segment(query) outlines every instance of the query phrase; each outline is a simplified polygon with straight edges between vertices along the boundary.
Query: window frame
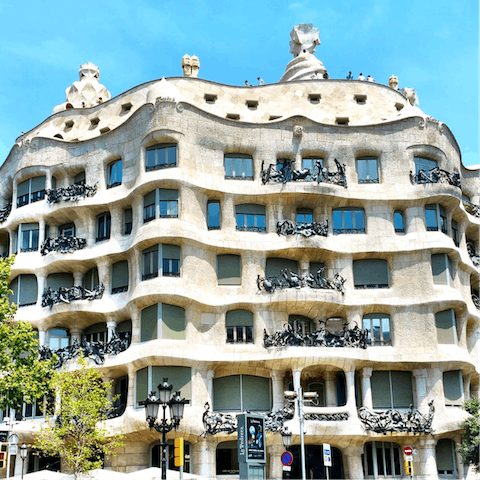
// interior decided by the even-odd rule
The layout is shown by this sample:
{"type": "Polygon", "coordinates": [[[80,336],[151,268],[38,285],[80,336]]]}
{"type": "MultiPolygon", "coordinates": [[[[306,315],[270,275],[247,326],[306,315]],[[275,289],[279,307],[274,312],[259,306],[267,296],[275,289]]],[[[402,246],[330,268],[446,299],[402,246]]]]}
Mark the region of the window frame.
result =
{"type": "Polygon", "coordinates": [[[133,227],[133,209],[130,207],[123,210],[123,235],[129,235],[132,233],[133,227]]]}
{"type": "Polygon", "coordinates": [[[393,442],[371,441],[364,444],[363,465],[365,474],[365,478],[399,478],[403,477],[402,458],[400,447],[397,443],[393,442]],[[390,466],[391,471],[390,475],[386,473],[386,466],[388,470],[388,466],[390,466]],[[389,459],[385,458],[389,451],[389,459]],[[379,461],[378,454],[381,453],[381,458],[379,461]],[[371,461],[371,469],[369,464],[371,461]]]}
{"type": "Polygon", "coordinates": [[[459,231],[458,222],[452,218],[450,227],[452,236],[452,239],[456,247],[460,247],[460,236],[459,231]]]}
{"type": "Polygon", "coordinates": [[[373,409],[376,410],[390,410],[388,409],[404,410],[408,409],[410,404],[415,404],[413,377],[412,372],[407,370],[373,370],[371,380],[372,397],[373,409]],[[379,373],[383,373],[388,372],[389,401],[390,405],[384,406],[375,406],[375,381],[375,377],[377,377],[379,373]],[[396,374],[403,374],[408,372],[410,383],[409,399],[408,404],[402,405],[396,405],[395,393],[400,391],[403,395],[405,393],[403,388],[400,388],[400,385],[396,387],[395,376],[399,376],[396,374]]]}
{"type": "Polygon", "coordinates": [[[436,203],[431,204],[425,204],[425,226],[427,231],[440,231],[448,236],[447,211],[443,205],[436,203]],[[435,212],[435,225],[429,225],[431,219],[427,215],[427,211],[431,211],[435,212]]]}
{"type": "Polygon", "coordinates": [[[40,232],[39,223],[34,222],[32,223],[24,223],[19,225],[18,240],[18,246],[17,250],[21,253],[25,253],[38,251],[40,242],[39,236],[40,232]],[[33,226],[31,228],[27,228],[27,226],[33,226]],[[37,228],[32,228],[36,225],[37,228]],[[24,246],[26,242],[27,246],[24,246]]]}
{"type": "Polygon", "coordinates": [[[112,285],[111,294],[122,293],[128,291],[129,287],[129,265],[127,259],[123,259],[111,264],[112,285]],[[117,271],[117,273],[114,272],[115,268],[123,269],[123,265],[126,265],[126,279],[123,279],[122,284],[115,287],[113,286],[116,280],[119,276],[117,271]]]}
{"type": "Polygon", "coordinates": [[[224,167],[225,179],[242,180],[254,180],[254,164],[252,155],[236,153],[228,153],[224,155],[224,167]],[[251,172],[251,174],[247,173],[251,172]]]}
{"type": "Polygon", "coordinates": [[[254,315],[251,311],[243,309],[234,309],[226,312],[225,318],[226,340],[226,344],[254,344],[254,315]],[[251,318],[251,325],[246,325],[250,322],[243,319],[235,323],[235,319],[229,320],[229,314],[233,315],[236,312],[246,312],[250,315],[240,314],[242,316],[251,318]],[[229,323],[233,323],[230,326],[229,323]]]}
{"type": "Polygon", "coordinates": [[[118,186],[122,184],[122,172],[123,168],[122,163],[122,159],[117,159],[108,164],[107,169],[107,189],[112,188],[118,186]]]}
{"type": "Polygon", "coordinates": [[[458,337],[456,317],[455,311],[452,307],[444,310],[439,311],[434,313],[435,320],[436,336],[438,345],[458,345],[458,337]],[[446,312],[450,312],[450,321],[448,325],[444,321],[446,320],[447,316],[446,312]],[[451,331],[451,335],[446,332],[442,332],[442,330],[451,331]],[[442,320],[444,323],[441,323],[442,320]]]}
{"type": "Polygon", "coordinates": [[[143,222],[144,224],[156,219],[167,218],[179,218],[179,202],[180,194],[178,189],[174,189],[156,188],[143,196],[143,222]],[[146,197],[152,194],[154,192],[155,201],[149,200],[150,203],[146,204],[146,197]]]}
{"type": "Polygon", "coordinates": [[[242,259],[241,255],[233,254],[218,254],[216,258],[216,264],[217,284],[220,286],[237,286],[241,285],[242,281],[242,259]],[[238,275],[232,276],[224,276],[225,270],[229,268],[233,268],[236,270],[238,267],[238,275]],[[223,263],[229,259],[235,261],[236,265],[226,265],[223,263]]]}
{"type": "Polygon", "coordinates": [[[393,221],[394,229],[395,233],[405,233],[405,221],[404,212],[400,210],[395,210],[393,214],[393,221]],[[396,218],[397,218],[400,217],[401,219],[401,228],[397,228],[397,223],[396,218]]]}
{"type": "Polygon", "coordinates": [[[96,216],[96,242],[100,242],[102,241],[109,240],[111,235],[111,215],[109,211],[107,211],[100,214],[96,216]]]}
{"type": "Polygon", "coordinates": [[[438,161],[430,158],[424,157],[414,157],[414,159],[415,173],[418,174],[420,170],[427,171],[428,171],[434,168],[438,167],[438,161]]]}
{"type": "Polygon", "coordinates": [[[307,208],[301,207],[303,208],[297,208],[295,213],[296,217],[296,221],[297,225],[303,225],[310,224],[314,222],[314,214],[313,209],[307,208]],[[308,222],[307,216],[311,217],[309,221],[308,222]]]}
{"type": "Polygon", "coordinates": [[[46,175],[37,175],[17,184],[17,198],[16,207],[19,208],[23,206],[43,200],[45,198],[46,190],[46,175]],[[39,190],[34,190],[34,187],[32,185],[34,178],[43,178],[43,188],[39,190]],[[21,196],[18,195],[18,191],[19,187],[26,184],[27,184],[27,192],[21,196]]]}
{"type": "Polygon", "coordinates": [[[159,243],[142,250],[142,281],[160,277],[181,277],[182,251],[181,246],[175,244],[159,243]],[[178,258],[171,257],[166,257],[169,253],[165,253],[163,252],[169,249],[163,247],[174,247],[178,248],[178,258]]]}
{"type": "Polygon", "coordinates": [[[70,344],[71,340],[71,336],[69,330],[70,329],[62,328],[52,328],[48,330],[48,345],[52,351],[55,351],[59,349],[68,347],[70,344]],[[59,346],[55,348],[52,344],[53,339],[66,339],[66,342],[59,341],[59,346]],[[53,331],[64,331],[66,335],[55,335],[51,336],[53,331]]]}
{"type": "Polygon", "coordinates": [[[362,259],[354,259],[352,268],[353,272],[354,288],[357,289],[386,289],[391,287],[390,282],[390,270],[388,260],[380,258],[366,258],[362,259]],[[382,262],[381,264],[386,267],[386,277],[387,283],[360,283],[358,277],[355,276],[356,269],[355,265],[357,265],[357,269],[361,267],[358,266],[364,263],[367,265],[370,260],[373,266],[373,261],[382,262]]]}
{"type": "Polygon", "coordinates": [[[141,343],[158,340],[177,341],[182,341],[186,340],[186,312],[184,308],[176,305],[159,302],[142,309],[140,315],[140,338],[139,342],[141,343]],[[168,312],[169,306],[183,311],[181,321],[183,329],[179,330],[174,330],[179,333],[175,336],[168,336],[169,326],[166,322],[167,318],[166,312],[164,312],[164,306],[168,312]],[[143,320],[143,312],[148,309],[155,306],[156,308],[156,324],[151,336],[152,338],[146,338],[148,331],[144,333],[144,328],[145,328],[143,320]]]}
{"type": "Polygon", "coordinates": [[[221,228],[221,205],[219,200],[212,199],[207,201],[207,229],[210,230],[220,230],[221,228]],[[218,221],[214,221],[216,220],[216,214],[215,212],[211,214],[210,209],[213,205],[217,205],[218,206],[218,221]]]}
{"type": "MultiPolygon", "coordinates": [[[[236,231],[249,232],[266,233],[267,231],[266,206],[259,204],[236,204],[235,208],[236,231]],[[263,207],[263,213],[260,213],[260,208],[258,212],[238,212],[238,210],[245,206],[252,207],[263,207]],[[253,225],[248,225],[248,223],[252,223],[251,221],[253,218],[253,225]],[[263,221],[263,227],[261,224],[260,219],[264,220],[263,221]],[[241,222],[238,221],[241,219],[241,222]]],[[[250,208],[246,208],[243,210],[255,210],[250,208]]]]}
{"type": "Polygon", "coordinates": [[[367,344],[371,346],[393,346],[392,329],[392,324],[390,315],[385,313],[372,313],[368,314],[365,314],[362,319],[362,328],[368,330],[367,344]],[[385,340],[385,327],[388,326],[388,338],[385,340]],[[373,330],[378,327],[378,336],[373,330]],[[378,326],[374,324],[374,320],[378,320],[378,326]]]}
{"type": "Polygon", "coordinates": [[[173,168],[178,166],[178,144],[173,142],[163,143],[153,145],[146,148],[145,152],[145,171],[148,172],[166,168],[173,168]],[[174,157],[175,157],[173,162],[169,161],[170,157],[169,150],[174,148],[174,157]],[[154,151],[153,158],[154,160],[153,164],[150,164],[149,161],[153,156],[148,153],[154,151]],[[159,159],[159,152],[164,153],[164,161],[160,161],[163,159],[159,159]]]}
{"type": "Polygon", "coordinates": [[[361,184],[369,184],[380,183],[379,161],[378,157],[370,156],[366,156],[364,157],[360,157],[356,159],[356,167],[358,183],[361,184]],[[364,167],[361,169],[359,167],[365,163],[364,167]],[[362,174],[362,176],[359,174],[364,171],[365,175],[362,174]],[[374,164],[374,169],[370,166],[374,164]],[[369,176],[373,173],[374,175],[373,177],[369,176]],[[375,172],[372,171],[375,170],[375,172]]]}
{"type": "Polygon", "coordinates": [[[332,219],[333,231],[334,235],[343,234],[366,234],[366,220],[365,209],[358,207],[342,207],[333,209],[332,210],[332,219]],[[345,228],[345,215],[350,213],[352,222],[352,228],[345,228]],[[361,213],[361,219],[362,227],[357,229],[357,224],[360,219],[356,217],[356,212],[361,213]],[[338,214],[342,215],[341,216],[341,228],[335,228],[335,225],[338,225],[338,214]]]}
{"type": "Polygon", "coordinates": [[[441,253],[431,254],[431,265],[433,281],[433,285],[444,285],[453,286],[455,278],[455,269],[452,260],[448,254],[443,252],[441,253]],[[442,281],[441,272],[436,272],[434,268],[435,268],[442,267],[445,277],[445,281],[442,281]],[[434,260],[440,261],[441,257],[443,259],[443,263],[441,266],[439,263],[434,267],[434,260]]]}

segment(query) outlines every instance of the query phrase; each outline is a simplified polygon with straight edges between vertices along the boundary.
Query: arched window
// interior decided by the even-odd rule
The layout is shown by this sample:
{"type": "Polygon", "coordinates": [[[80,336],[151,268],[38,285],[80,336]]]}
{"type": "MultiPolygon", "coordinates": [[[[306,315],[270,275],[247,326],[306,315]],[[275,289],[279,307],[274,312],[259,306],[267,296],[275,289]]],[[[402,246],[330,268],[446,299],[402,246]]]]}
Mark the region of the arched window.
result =
{"type": "Polygon", "coordinates": [[[306,317],[298,315],[290,315],[288,321],[289,325],[293,328],[295,332],[301,335],[305,335],[310,333],[315,330],[315,326],[314,322],[310,319],[306,317]]]}
{"type": "Polygon", "coordinates": [[[220,202],[217,200],[209,200],[207,204],[207,224],[208,230],[219,230],[221,226],[221,217],[220,202]]]}
{"type": "Polygon", "coordinates": [[[253,343],[253,313],[246,310],[231,310],[226,313],[226,333],[227,343],[253,343]]]}
{"type": "Polygon", "coordinates": [[[160,144],[149,147],[146,150],[146,171],[152,171],[154,170],[172,167],[176,167],[177,163],[177,145],[173,143],[167,143],[163,144],[160,144]]]}
{"type": "Polygon", "coordinates": [[[109,164],[107,168],[107,188],[110,188],[121,185],[122,181],[122,159],[117,159],[109,164]]]}
{"type": "Polygon", "coordinates": [[[434,160],[426,158],[419,157],[415,157],[414,159],[415,169],[415,173],[418,174],[420,170],[428,171],[429,170],[438,166],[438,162],[434,160]]]}
{"type": "Polygon", "coordinates": [[[398,210],[394,212],[394,228],[396,233],[404,233],[405,231],[405,226],[403,212],[398,210]]]}
{"type": "Polygon", "coordinates": [[[443,382],[445,401],[445,405],[450,406],[459,406],[463,404],[464,393],[463,390],[463,383],[462,374],[461,370],[452,370],[443,372],[443,382]]]}
{"type": "Polygon", "coordinates": [[[46,178],[44,175],[31,178],[17,185],[17,208],[38,201],[45,199],[46,178]]]}
{"type": "Polygon", "coordinates": [[[437,471],[440,478],[458,478],[457,474],[456,461],[456,452],[455,443],[450,439],[439,439],[436,446],[436,455],[437,471]]]}
{"type": "Polygon", "coordinates": [[[456,322],[455,311],[452,309],[448,309],[443,311],[435,313],[435,322],[437,334],[437,340],[439,344],[457,344],[457,339],[456,322]]]}

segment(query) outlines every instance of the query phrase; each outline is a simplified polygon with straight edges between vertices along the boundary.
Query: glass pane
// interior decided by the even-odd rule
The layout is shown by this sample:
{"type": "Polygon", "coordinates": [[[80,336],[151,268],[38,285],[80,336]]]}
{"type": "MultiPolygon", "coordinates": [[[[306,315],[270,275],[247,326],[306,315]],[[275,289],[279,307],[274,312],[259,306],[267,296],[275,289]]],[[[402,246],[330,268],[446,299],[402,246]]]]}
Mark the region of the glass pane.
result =
{"type": "Polygon", "coordinates": [[[384,444],[385,462],[385,469],[387,477],[392,475],[392,459],[391,457],[392,453],[391,446],[388,442],[384,444]]]}
{"type": "Polygon", "coordinates": [[[178,202],[176,201],[169,201],[169,214],[173,217],[177,217],[178,215],[178,202]]]}
{"type": "Polygon", "coordinates": [[[361,180],[365,180],[367,177],[367,161],[365,160],[358,160],[357,163],[357,167],[358,179],[361,180]]]}
{"type": "Polygon", "coordinates": [[[238,375],[225,377],[217,378],[213,378],[213,388],[214,392],[213,399],[213,411],[241,411],[240,376],[238,375]]]}
{"type": "Polygon", "coordinates": [[[355,228],[359,230],[364,230],[364,224],[363,215],[363,211],[359,210],[355,210],[357,211],[354,211],[355,219],[355,228]]]}
{"type": "Polygon", "coordinates": [[[141,336],[140,341],[142,342],[152,340],[157,338],[157,322],[158,324],[157,315],[157,304],[155,304],[142,310],[141,315],[141,336]]]}
{"type": "Polygon", "coordinates": [[[426,223],[427,228],[433,228],[437,229],[438,228],[437,221],[437,216],[436,207],[432,208],[428,206],[425,208],[426,223]]]}
{"type": "Polygon", "coordinates": [[[395,230],[404,230],[403,220],[403,216],[401,212],[394,212],[394,226],[395,230]]]}
{"type": "Polygon", "coordinates": [[[255,215],[251,214],[247,214],[246,216],[247,222],[247,227],[249,227],[250,228],[255,226],[255,215]]]}
{"type": "Polygon", "coordinates": [[[243,410],[260,411],[270,411],[271,407],[270,400],[270,381],[268,378],[246,375],[242,375],[243,410]]]}
{"type": "Polygon", "coordinates": [[[239,158],[235,158],[234,160],[233,158],[234,166],[234,176],[237,177],[242,177],[243,165],[243,159],[239,158]]]}
{"type": "Polygon", "coordinates": [[[208,227],[211,228],[220,228],[220,203],[218,202],[209,202],[208,205],[208,227]]]}
{"type": "Polygon", "coordinates": [[[173,305],[166,304],[162,304],[162,338],[179,339],[185,339],[185,311],[183,308],[173,305]]]}
{"type": "Polygon", "coordinates": [[[368,177],[370,180],[374,180],[378,179],[377,159],[370,159],[372,160],[368,160],[367,165],[368,167],[367,171],[368,177]]]}
{"type": "Polygon", "coordinates": [[[333,213],[333,228],[336,230],[340,230],[343,228],[342,223],[342,211],[338,210],[334,210],[333,213]]]}
{"type": "Polygon", "coordinates": [[[155,156],[156,158],[155,152],[156,154],[156,150],[148,150],[147,153],[147,167],[154,167],[156,163],[155,156]]]}
{"type": "MultiPolygon", "coordinates": [[[[376,450],[377,456],[377,468],[378,472],[377,472],[379,476],[383,476],[384,474],[384,467],[383,450],[381,446],[377,446],[376,450]]],[[[376,444],[378,445],[377,441],[376,444]]]]}
{"type": "Polygon", "coordinates": [[[244,171],[245,177],[253,177],[253,170],[252,159],[243,159],[244,163],[244,171]]]}
{"type": "Polygon", "coordinates": [[[241,214],[236,214],[236,223],[237,227],[242,227],[242,229],[245,225],[245,215],[241,214]]]}
{"type": "Polygon", "coordinates": [[[148,396],[149,392],[148,383],[148,367],[138,370],[136,376],[136,403],[145,400],[148,396]]]}
{"type": "Polygon", "coordinates": [[[266,227],[265,222],[265,216],[263,215],[256,215],[256,221],[257,227],[263,230],[266,227]]]}
{"type": "Polygon", "coordinates": [[[382,326],[383,340],[384,344],[390,344],[391,342],[390,327],[390,323],[389,318],[381,318],[382,326]]]}
{"type": "Polygon", "coordinates": [[[233,159],[231,158],[225,158],[225,174],[228,178],[229,177],[233,176],[233,159]]]}

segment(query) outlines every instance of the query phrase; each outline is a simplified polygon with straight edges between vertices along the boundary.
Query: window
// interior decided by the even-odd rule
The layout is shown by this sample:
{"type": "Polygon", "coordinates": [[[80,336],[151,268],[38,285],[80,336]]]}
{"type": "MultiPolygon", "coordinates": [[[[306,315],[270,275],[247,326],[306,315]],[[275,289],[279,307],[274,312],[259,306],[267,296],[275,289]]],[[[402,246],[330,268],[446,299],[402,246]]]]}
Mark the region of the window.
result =
{"type": "Polygon", "coordinates": [[[21,224],[19,228],[20,250],[22,252],[27,252],[38,251],[39,245],[39,223],[31,223],[29,224],[21,224]]]}
{"type": "Polygon", "coordinates": [[[227,343],[253,343],[253,313],[246,310],[234,310],[226,312],[226,333],[227,343]]]}
{"type": "Polygon", "coordinates": [[[143,342],[158,339],[176,339],[185,340],[185,311],[183,308],[173,305],[159,303],[143,309],[141,313],[141,322],[140,341],[143,342]]]}
{"type": "Polygon", "coordinates": [[[439,254],[432,254],[431,259],[431,264],[433,279],[434,284],[447,285],[453,285],[454,276],[453,265],[451,260],[449,256],[443,252],[439,254]]]}
{"type": "Polygon", "coordinates": [[[182,397],[189,401],[192,399],[191,388],[191,368],[178,366],[148,366],[136,372],[136,379],[135,400],[136,408],[140,407],[139,403],[147,398],[151,391],[157,392],[157,386],[163,382],[163,378],[167,378],[169,383],[173,385],[174,391],[180,391],[182,397]]]}
{"type": "Polygon", "coordinates": [[[122,260],[117,262],[112,265],[112,273],[111,271],[112,279],[112,294],[124,292],[128,291],[129,281],[129,275],[128,260],[122,260]]]}
{"type": "Polygon", "coordinates": [[[10,288],[14,294],[9,295],[9,301],[14,303],[20,307],[31,305],[36,305],[38,293],[37,284],[37,279],[35,275],[31,274],[19,274],[10,284],[10,288]]]}
{"type": "Polygon", "coordinates": [[[270,277],[277,276],[281,274],[282,270],[287,269],[287,268],[294,272],[298,272],[298,265],[297,261],[283,258],[269,257],[271,258],[267,258],[266,263],[265,276],[270,277]]]}
{"type": "Polygon", "coordinates": [[[107,188],[110,188],[121,185],[122,181],[122,160],[118,159],[108,165],[108,169],[107,188]]]}
{"type": "Polygon", "coordinates": [[[124,209],[123,215],[124,229],[124,235],[128,235],[132,232],[133,222],[133,213],[132,208],[126,208],[128,209],[124,209]]]}
{"type": "Polygon", "coordinates": [[[111,217],[110,212],[105,212],[97,216],[97,222],[96,226],[97,226],[96,240],[97,242],[109,239],[111,231],[111,217]]]}
{"type": "Polygon", "coordinates": [[[84,185],[86,182],[86,178],[85,171],[81,171],[81,172],[75,175],[74,180],[74,184],[79,185],[84,185]]]}
{"type": "Polygon", "coordinates": [[[83,278],[83,287],[90,290],[94,290],[98,287],[100,283],[99,278],[98,271],[97,267],[94,267],[86,272],[83,278]]]}
{"type": "Polygon", "coordinates": [[[157,145],[147,148],[146,155],[146,171],[152,171],[154,170],[172,167],[176,167],[177,163],[177,145],[172,143],[168,143],[166,144],[161,144],[157,145]]]}
{"type": "Polygon", "coordinates": [[[107,327],[105,322],[102,322],[92,325],[84,330],[83,335],[85,342],[99,342],[103,343],[107,342],[108,338],[108,334],[107,327]]]}
{"type": "Polygon", "coordinates": [[[323,269],[323,272],[321,273],[321,277],[325,278],[325,264],[322,262],[310,262],[309,265],[309,273],[313,275],[315,275],[317,274],[319,270],[323,269]]]}
{"type": "Polygon", "coordinates": [[[266,232],[266,223],[265,206],[252,204],[243,204],[241,205],[236,205],[235,209],[236,213],[236,229],[239,231],[262,232],[266,232]]]}
{"type": "Polygon", "coordinates": [[[216,476],[233,475],[238,476],[239,472],[238,449],[238,445],[236,440],[234,441],[228,441],[219,443],[216,450],[216,476]]]}
{"type": "Polygon", "coordinates": [[[37,176],[29,179],[17,185],[17,208],[31,203],[45,199],[45,194],[46,176],[37,176]]]}
{"type": "Polygon", "coordinates": [[[49,287],[53,290],[58,290],[62,287],[69,288],[73,287],[74,283],[74,278],[72,273],[63,272],[61,273],[55,273],[48,275],[47,280],[47,287],[49,287]]]}
{"type": "Polygon", "coordinates": [[[311,209],[305,208],[301,208],[296,210],[296,220],[297,224],[302,224],[313,223],[313,212],[311,209]]]}
{"type": "Polygon", "coordinates": [[[310,94],[308,95],[308,99],[312,104],[316,104],[320,103],[321,98],[321,94],[310,94]]]}
{"type": "Polygon", "coordinates": [[[181,249],[178,245],[164,244],[158,244],[143,250],[143,269],[142,280],[146,280],[160,276],[179,277],[180,272],[181,249]]]}
{"type": "Polygon", "coordinates": [[[457,478],[456,459],[456,449],[454,441],[450,439],[439,439],[436,446],[436,455],[437,471],[440,478],[457,478]]]}
{"type": "Polygon", "coordinates": [[[367,96],[365,95],[354,95],[354,98],[357,104],[366,104],[367,96]]]}
{"type": "Polygon", "coordinates": [[[241,258],[239,255],[227,254],[222,255],[217,255],[217,273],[218,285],[241,285],[241,258]]]}
{"type": "Polygon", "coordinates": [[[172,189],[157,189],[148,193],[144,198],[144,224],[156,218],[178,218],[178,199],[179,197],[178,190],[172,189]]]}
{"type": "Polygon", "coordinates": [[[382,442],[377,441],[373,442],[366,442],[364,449],[364,455],[362,455],[364,464],[364,470],[366,478],[402,477],[401,459],[400,448],[398,444],[389,442],[382,442]]]}
{"type": "Polygon", "coordinates": [[[412,378],[411,372],[407,371],[373,371],[371,380],[373,407],[377,409],[403,408],[407,408],[414,403],[413,399],[412,378]]]}
{"type": "Polygon", "coordinates": [[[220,229],[221,225],[220,220],[221,222],[220,211],[220,202],[217,200],[212,200],[207,202],[207,222],[208,230],[216,230],[220,229]]]}
{"type": "Polygon", "coordinates": [[[404,233],[405,231],[405,226],[403,212],[399,211],[395,211],[394,214],[394,228],[396,233],[404,233]]]}
{"type": "Polygon", "coordinates": [[[429,204],[425,206],[425,215],[426,227],[427,231],[436,231],[440,230],[447,235],[447,217],[445,209],[442,205],[436,204],[429,204]]]}
{"type": "Polygon", "coordinates": [[[391,328],[390,317],[388,314],[376,313],[368,314],[363,317],[363,328],[368,330],[367,344],[374,346],[379,346],[392,345],[391,328]]]}
{"type": "Polygon", "coordinates": [[[456,320],[455,313],[453,309],[448,309],[443,311],[435,313],[435,322],[437,334],[437,340],[439,344],[456,344],[457,340],[456,324],[456,320]]]}
{"type": "Polygon", "coordinates": [[[247,375],[234,375],[232,376],[222,377],[213,379],[213,411],[235,411],[242,412],[246,410],[266,412],[272,410],[270,378],[247,375]]]}
{"type": "MultiPolygon", "coordinates": [[[[174,441],[169,439],[166,449],[166,459],[167,471],[170,470],[179,471],[179,467],[175,467],[174,450],[174,441]]],[[[190,456],[191,448],[190,443],[184,440],[184,459],[183,472],[190,473],[191,471],[191,454],[190,456]]],[[[161,446],[157,444],[152,447],[152,459],[151,466],[161,468],[161,446]]]]}
{"type": "Polygon", "coordinates": [[[333,234],[346,234],[365,233],[364,210],[359,208],[342,208],[333,210],[333,234]]]}
{"type": "Polygon", "coordinates": [[[460,370],[444,371],[443,374],[443,382],[445,401],[446,406],[462,405],[463,401],[463,382],[462,373],[460,370]]]}
{"type": "Polygon", "coordinates": [[[69,330],[57,328],[59,329],[51,329],[49,332],[49,347],[53,350],[59,350],[57,349],[68,347],[70,343],[70,337],[68,331],[69,330]]]}
{"type": "Polygon", "coordinates": [[[458,223],[454,220],[452,218],[451,225],[452,239],[453,239],[455,246],[459,247],[460,243],[460,238],[459,234],[458,223]]]}
{"type": "Polygon", "coordinates": [[[438,163],[437,161],[425,158],[417,157],[414,158],[415,169],[415,173],[418,174],[420,170],[425,170],[427,171],[433,168],[437,167],[438,163]]]}
{"type": "Polygon", "coordinates": [[[226,154],[224,157],[225,179],[253,180],[253,159],[250,155],[238,154],[226,154]]]}
{"type": "Polygon", "coordinates": [[[302,170],[308,169],[310,173],[305,179],[305,181],[312,181],[316,180],[315,176],[315,172],[317,172],[319,167],[322,168],[324,167],[324,162],[323,158],[312,156],[302,157],[302,170]]]}
{"type": "Polygon", "coordinates": [[[353,261],[353,267],[354,285],[356,289],[375,288],[389,288],[389,276],[387,260],[381,259],[361,259],[353,261]]]}
{"type": "Polygon", "coordinates": [[[59,236],[68,237],[75,237],[76,230],[75,228],[75,224],[72,222],[64,224],[58,226],[58,234],[59,236]]]}
{"type": "Polygon", "coordinates": [[[356,163],[358,179],[358,183],[379,183],[378,163],[378,159],[375,157],[366,157],[357,159],[356,163]]]}
{"type": "Polygon", "coordinates": [[[288,321],[289,324],[297,334],[306,335],[314,331],[315,331],[315,325],[313,321],[309,318],[298,315],[290,315],[288,321]]]}

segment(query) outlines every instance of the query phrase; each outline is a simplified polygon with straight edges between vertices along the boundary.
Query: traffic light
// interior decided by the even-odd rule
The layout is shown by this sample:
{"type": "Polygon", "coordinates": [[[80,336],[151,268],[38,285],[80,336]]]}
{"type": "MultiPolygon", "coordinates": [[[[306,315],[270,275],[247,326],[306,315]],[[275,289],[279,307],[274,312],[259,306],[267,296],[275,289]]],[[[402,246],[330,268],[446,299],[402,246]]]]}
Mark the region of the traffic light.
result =
{"type": "Polygon", "coordinates": [[[413,462],[411,461],[405,461],[405,473],[406,475],[410,475],[412,476],[414,472],[413,471],[413,462]]]}
{"type": "Polygon", "coordinates": [[[183,467],[184,463],[184,440],[181,436],[180,438],[175,438],[174,441],[174,465],[177,467],[183,467]]]}
{"type": "Polygon", "coordinates": [[[7,464],[8,449],[8,445],[6,444],[0,444],[0,469],[2,469],[6,468],[7,464]]]}

